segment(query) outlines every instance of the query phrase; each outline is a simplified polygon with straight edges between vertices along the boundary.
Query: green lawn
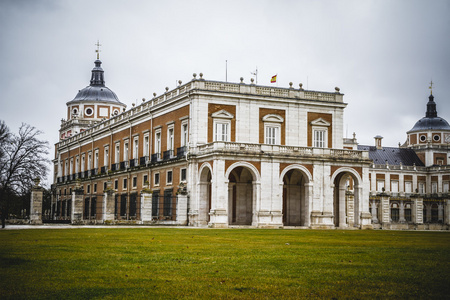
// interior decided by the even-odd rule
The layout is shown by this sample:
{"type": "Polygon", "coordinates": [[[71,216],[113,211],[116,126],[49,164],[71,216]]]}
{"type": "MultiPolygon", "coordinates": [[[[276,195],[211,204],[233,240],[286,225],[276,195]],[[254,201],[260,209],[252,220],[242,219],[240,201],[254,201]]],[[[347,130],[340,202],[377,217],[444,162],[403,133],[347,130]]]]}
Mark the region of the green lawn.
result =
{"type": "Polygon", "coordinates": [[[260,299],[303,298],[403,298],[449,299],[450,295],[450,232],[384,231],[342,231],[232,229],[232,230],[159,228],[75,228],[71,229],[46,229],[0,230],[0,299],[93,299],[204,298],[260,299]]]}

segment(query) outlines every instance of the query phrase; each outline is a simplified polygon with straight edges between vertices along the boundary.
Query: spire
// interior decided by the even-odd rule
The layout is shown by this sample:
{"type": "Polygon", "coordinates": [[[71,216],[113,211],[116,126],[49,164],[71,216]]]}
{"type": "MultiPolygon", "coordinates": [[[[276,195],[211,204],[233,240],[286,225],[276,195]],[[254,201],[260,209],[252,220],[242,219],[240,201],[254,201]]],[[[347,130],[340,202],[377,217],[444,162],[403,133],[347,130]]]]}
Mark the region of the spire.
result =
{"type": "Polygon", "coordinates": [[[428,118],[432,118],[437,117],[436,103],[434,101],[434,97],[432,94],[432,89],[433,83],[431,80],[430,85],[430,92],[429,101],[427,104],[427,108],[426,117],[428,118]]]}

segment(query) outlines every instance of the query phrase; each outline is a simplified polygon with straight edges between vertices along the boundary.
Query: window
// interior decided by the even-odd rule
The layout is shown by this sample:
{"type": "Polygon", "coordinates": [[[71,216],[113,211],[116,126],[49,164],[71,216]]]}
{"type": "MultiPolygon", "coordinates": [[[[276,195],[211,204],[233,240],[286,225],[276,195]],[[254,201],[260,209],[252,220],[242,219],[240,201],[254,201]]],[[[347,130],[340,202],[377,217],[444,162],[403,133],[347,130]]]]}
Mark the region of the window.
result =
{"type": "Polygon", "coordinates": [[[181,128],[181,147],[186,146],[188,142],[188,124],[186,121],[182,123],[181,128]]]}
{"type": "Polygon", "coordinates": [[[186,168],[182,168],[181,170],[180,181],[185,182],[186,180],[186,168]]]}
{"type": "Polygon", "coordinates": [[[329,122],[322,118],[318,118],[310,123],[312,127],[311,126],[312,132],[312,145],[313,147],[322,148],[327,148],[328,146],[328,127],[332,126],[329,122]]]}
{"type": "Polygon", "coordinates": [[[124,141],[124,148],[123,157],[123,161],[128,161],[128,157],[129,157],[128,153],[129,149],[129,145],[128,141],[124,141]]]}
{"type": "Polygon", "coordinates": [[[133,146],[133,159],[137,159],[138,157],[138,137],[134,137],[133,146]]]}
{"type": "Polygon", "coordinates": [[[425,192],[425,184],[422,182],[420,182],[418,186],[419,195],[420,194],[424,194],[425,192]]]}
{"type": "Polygon", "coordinates": [[[431,222],[435,223],[438,222],[438,205],[435,203],[433,203],[431,207],[431,222]]]}
{"type": "Polygon", "coordinates": [[[427,138],[426,135],[421,135],[420,137],[420,141],[423,142],[425,142],[427,138]]]}
{"type": "Polygon", "coordinates": [[[148,182],[148,175],[144,175],[143,178],[143,185],[146,185],[146,182],[148,182]]]}
{"type": "Polygon", "coordinates": [[[75,173],[78,173],[79,171],[79,158],[77,155],[76,159],[75,168],[75,173]]]}
{"type": "Polygon", "coordinates": [[[398,193],[399,191],[399,182],[397,181],[391,181],[391,192],[394,193],[398,193]]]}
{"type": "Polygon", "coordinates": [[[107,182],[104,182],[103,187],[104,192],[106,189],[107,191],[107,182]]]}
{"type": "Polygon", "coordinates": [[[405,209],[404,212],[405,216],[405,220],[408,222],[411,222],[412,220],[412,216],[411,203],[410,205],[409,203],[405,205],[405,209]]]}
{"type": "Polygon", "coordinates": [[[114,183],[114,189],[117,190],[118,190],[118,180],[116,179],[114,183]]]}
{"type": "Polygon", "coordinates": [[[123,181],[123,188],[122,186],[123,190],[125,190],[127,189],[127,178],[124,178],[123,181]]]}
{"type": "Polygon", "coordinates": [[[270,126],[266,126],[265,129],[265,143],[268,144],[274,145],[276,144],[280,144],[279,140],[281,139],[279,137],[280,127],[270,126]]]}
{"type": "Polygon", "coordinates": [[[109,164],[109,147],[105,147],[104,152],[104,166],[108,166],[109,164]]]}
{"type": "Polygon", "coordinates": [[[438,186],[437,182],[432,182],[431,184],[432,192],[433,194],[437,194],[438,190],[438,186]]]}
{"type": "Polygon", "coordinates": [[[327,130],[322,129],[320,130],[316,129],[312,132],[314,132],[314,141],[313,146],[319,148],[326,148],[327,146],[326,140],[327,130]]]}
{"type": "Polygon", "coordinates": [[[215,125],[215,136],[214,141],[222,141],[226,142],[229,141],[229,123],[216,122],[215,125]]]}
{"type": "Polygon", "coordinates": [[[115,162],[116,164],[120,162],[120,143],[116,143],[115,148],[115,162]]]}
{"type": "Polygon", "coordinates": [[[68,160],[66,160],[65,163],[65,167],[64,172],[66,176],[69,174],[68,164],[68,160]]]}
{"type": "Polygon", "coordinates": [[[94,164],[94,168],[98,168],[99,158],[99,154],[98,150],[99,149],[95,150],[95,155],[94,164]]]}
{"type": "Polygon", "coordinates": [[[448,193],[449,191],[449,182],[444,182],[443,185],[443,193],[448,193]]]}
{"type": "Polygon", "coordinates": [[[213,140],[216,141],[223,141],[227,142],[231,140],[231,121],[234,117],[235,116],[231,114],[224,110],[219,110],[221,111],[216,112],[211,115],[213,119],[213,140]]]}
{"type": "Polygon", "coordinates": [[[85,170],[85,154],[83,154],[81,158],[81,172],[84,172],[85,170]]]}
{"type": "Polygon", "coordinates": [[[393,203],[391,207],[391,220],[394,222],[398,222],[399,220],[399,207],[397,203],[393,203]]]}
{"type": "Polygon", "coordinates": [[[159,154],[160,152],[161,154],[161,131],[160,129],[155,132],[155,147],[154,152],[159,154]]]}
{"type": "Polygon", "coordinates": [[[143,155],[145,156],[149,156],[149,136],[148,134],[144,136],[144,144],[143,155]]]}
{"type": "Polygon", "coordinates": [[[159,185],[160,181],[160,175],[159,173],[155,173],[154,176],[154,185],[159,185]]]}
{"type": "Polygon", "coordinates": [[[168,129],[167,136],[167,150],[173,150],[174,148],[174,128],[172,124],[168,129]]]}
{"type": "Polygon", "coordinates": [[[284,118],[279,115],[275,114],[267,114],[261,119],[264,123],[264,137],[265,135],[264,141],[266,144],[270,144],[272,145],[281,143],[280,135],[281,131],[281,125],[284,121],[284,118]]]}
{"type": "Polygon", "coordinates": [[[133,177],[132,182],[132,187],[135,188],[137,187],[137,177],[133,177]]]}
{"type": "Polygon", "coordinates": [[[167,184],[172,184],[172,173],[173,175],[172,171],[167,171],[167,173],[166,180],[167,184]]]}
{"type": "Polygon", "coordinates": [[[87,185],[87,192],[89,195],[90,191],[90,185],[87,185]]]}
{"type": "Polygon", "coordinates": [[[73,159],[71,159],[70,162],[70,174],[73,174],[73,159]]]}
{"type": "Polygon", "coordinates": [[[92,154],[91,151],[88,155],[88,169],[92,169],[92,154]]]}
{"type": "Polygon", "coordinates": [[[382,192],[384,188],[384,181],[380,180],[377,180],[377,192],[382,192]]]}
{"type": "Polygon", "coordinates": [[[93,188],[93,192],[96,193],[97,191],[97,184],[95,183],[93,188]]]}
{"type": "Polygon", "coordinates": [[[405,184],[405,193],[409,194],[412,193],[412,182],[410,181],[406,181],[405,184]]]}

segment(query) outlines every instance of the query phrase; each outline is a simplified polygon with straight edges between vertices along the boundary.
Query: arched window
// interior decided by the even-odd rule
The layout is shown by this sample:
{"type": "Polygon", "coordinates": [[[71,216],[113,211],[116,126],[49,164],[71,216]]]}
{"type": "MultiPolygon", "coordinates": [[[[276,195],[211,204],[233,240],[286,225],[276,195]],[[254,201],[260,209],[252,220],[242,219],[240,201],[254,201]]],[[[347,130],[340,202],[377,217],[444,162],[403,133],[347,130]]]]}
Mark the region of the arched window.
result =
{"type": "Polygon", "coordinates": [[[399,207],[398,203],[393,203],[391,206],[391,221],[394,222],[398,222],[399,220],[399,207]]]}
{"type": "Polygon", "coordinates": [[[405,219],[407,222],[411,222],[412,220],[412,215],[411,204],[409,203],[405,205],[405,209],[404,211],[405,215],[405,219]]]}

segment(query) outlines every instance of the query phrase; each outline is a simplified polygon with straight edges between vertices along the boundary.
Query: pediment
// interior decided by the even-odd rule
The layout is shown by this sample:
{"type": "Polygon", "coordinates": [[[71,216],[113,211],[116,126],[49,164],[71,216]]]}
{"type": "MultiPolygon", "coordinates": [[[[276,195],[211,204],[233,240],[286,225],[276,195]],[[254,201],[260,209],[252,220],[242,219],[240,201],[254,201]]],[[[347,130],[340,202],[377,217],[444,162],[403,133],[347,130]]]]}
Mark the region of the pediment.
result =
{"type": "Polygon", "coordinates": [[[221,110],[216,112],[211,115],[213,118],[220,118],[227,119],[231,119],[235,116],[234,115],[230,113],[225,110],[221,110]]]}
{"type": "Polygon", "coordinates": [[[284,122],[284,118],[279,115],[275,114],[267,114],[262,118],[263,122],[273,122],[280,123],[284,122]]]}
{"type": "Polygon", "coordinates": [[[311,125],[316,126],[325,126],[327,127],[331,125],[331,124],[322,118],[318,118],[318,119],[311,121],[311,125]]]}

